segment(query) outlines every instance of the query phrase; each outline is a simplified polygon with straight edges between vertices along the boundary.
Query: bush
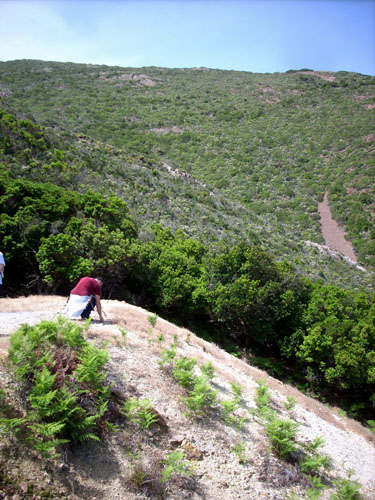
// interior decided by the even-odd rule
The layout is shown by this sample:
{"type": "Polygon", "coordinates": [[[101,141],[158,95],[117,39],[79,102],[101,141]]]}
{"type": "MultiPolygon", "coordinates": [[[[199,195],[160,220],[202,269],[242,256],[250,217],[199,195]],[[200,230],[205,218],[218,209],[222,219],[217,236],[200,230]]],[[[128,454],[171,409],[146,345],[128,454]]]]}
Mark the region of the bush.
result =
{"type": "Polygon", "coordinates": [[[105,198],[101,195],[88,192],[84,195],[55,186],[51,184],[1,178],[0,183],[1,210],[0,237],[3,243],[2,251],[7,257],[7,276],[9,281],[26,286],[28,279],[42,287],[41,278],[47,282],[53,290],[73,282],[83,275],[95,272],[106,276],[106,286],[110,287],[124,279],[123,275],[131,256],[130,242],[136,235],[136,229],[129,216],[126,204],[116,197],[105,198]]]}
{"type": "Polygon", "coordinates": [[[230,331],[236,342],[241,345],[248,346],[252,345],[272,347],[277,350],[284,337],[290,335],[299,324],[304,305],[308,298],[308,287],[304,281],[297,278],[289,264],[275,262],[268,253],[260,248],[241,244],[231,248],[224,248],[219,251],[210,259],[206,259],[207,275],[209,279],[209,288],[210,312],[212,319],[220,324],[226,331],[230,331]]]}
{"type": "Polygon", "coordinates": [[[289,348],[294,345],[297,357],[312,373],[316,383],[321,389],[326,387],[345,398],[347,402],[366,413],[366,409],[370,412],[371,406],[375,403],[373,394],[375,386],[375,302],[373,295],[357,291],[348,291],[332,285],[316,284],[313,290],[309,304],[303,316],[303,323],[304,329],[299,331],[299,336],[292,336],[289,348]]]}

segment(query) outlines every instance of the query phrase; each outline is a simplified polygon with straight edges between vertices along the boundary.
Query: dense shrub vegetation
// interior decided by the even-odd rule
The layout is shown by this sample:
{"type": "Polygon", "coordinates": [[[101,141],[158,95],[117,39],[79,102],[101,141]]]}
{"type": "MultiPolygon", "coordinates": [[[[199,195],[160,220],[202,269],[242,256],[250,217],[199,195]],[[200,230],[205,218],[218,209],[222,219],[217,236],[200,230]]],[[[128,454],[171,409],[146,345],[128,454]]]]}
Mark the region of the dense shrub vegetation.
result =
{"type": "Polygon", "coordinates": [[[14,266],[9,265],[9,274],[6,278],[12,283],[24,283],[26,278],[30,286],[41,289],[42,285],[40,281],[42,272],[45,281],[51,285],[52,289],[71,282],[85,274],[105,272],[111,284],[116,282],[116,278],[121,276],[130,254],[129,242],[136,234],[135,226],[128,216],[128,210],[124,202],[117,198],[111,197],[107,199],[88,190],[84,195],[62,189],[52,184],[43,184],[25,180],[11,180],[7,174],[0,179],[0,196],[2,207],[0,230],[3,252],[14,266]]]}
{"type": "Polygon", "coordinates": [[[0,64],[0,242],[7,261],[5,282],[8,295],[28,291],[67,293],[76,280],[87,273],[105,276],[104,296],[130,300],[202,331],[213,340],[255,351],[258,356],[271,356],[289,367],[280,371],[296,378],[303,389],[340,402],[353,414],[367,419],[375,403],[373,399],[375,379],[375,305],[372,276],[307,248],[304,239],[322,242],[316,205],[327,189],[335,216],[346,228],[362,263],[370,272],[374,265],[373,209],[374,185],[372,175],[374,144],[369,117],[374,103],[373,78],[338,72],[331,82],[312,72],[265,75],[207,70],[127,69],[30,61],[0,64]]]}

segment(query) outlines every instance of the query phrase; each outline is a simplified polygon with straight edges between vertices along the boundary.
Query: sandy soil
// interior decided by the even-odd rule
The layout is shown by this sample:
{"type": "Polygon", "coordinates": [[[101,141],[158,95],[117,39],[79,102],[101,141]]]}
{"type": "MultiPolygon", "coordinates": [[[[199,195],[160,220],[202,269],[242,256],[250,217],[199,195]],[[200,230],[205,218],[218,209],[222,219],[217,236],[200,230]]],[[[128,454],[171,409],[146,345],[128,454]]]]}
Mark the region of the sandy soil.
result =
{"type": "MultiPolygon", "coordinates": [[[[172,443],[177,435],[187,457],[195,463],[195,487],[187,490],[169,489],[165,498],[172,500],[188,499],[197,500],[244,500],[263,499],[284,500],[294,493],[300,498],[304,491],[297,485],[280,486],[275,478],[279,476],[277,470],[285,471],[285,465],[268,452],[268,444],[263,428],[256,419],[251,419],[239,433],[216,419],[191,420],[185,415],[179,399],[183,392],[158,365],[161,349],[169,346],[174,336],[178,338],[178,355],[196,358],[199,363],[211,361],[216,371],[214,383],[220,398],[228,398],[231,381],[240,384],[244,392],[244,401],[247,408],[254,408],[254,398],[258,379],[263,378],[271,391],[273,405],[281,416],[289,416],[284,407],[287,396],[293,395],[297,401],[292,413],[294,419],[300,424],[299,439],[309,441],[319,436],[325,440],[324,451],[331,457],[332,465],[331,478],[346,477],[350,469],[363,486],[362,492],[367,500],[375,499],[375,440],[370,431],[351,419],[341,416],[335,408],[328,407],[269,376],[264,372],[227,353],[214,344],[208,343],[187,330],[178,327],[159,317],[153,329],[149,321],[150,312],[122,302],[103,300],[103,309],[107,315],[105,325],[99,322],[95,313],[87,336],[90,341],[108,341],[108,349],[111,356],[110,371],[112,379],[128,387],[134,387],[141,398],[151,398],[154,408],[166,419],[168,430],[166,437],[157,438],[151,434],[146,444],[132,429],[114,435],[109,446],[93,443],[83,450],[70,454],[57,472],[48,471],[48,481],[70,492],[69,500],[104,498],[108,500],[142,500],[148,498],[141,493],[129,491],[129,460],[125,458],[124,449],[139,439],[137,446],[153,454],[158,446],[165,451],[173,449],[172,443]],[[236,441],[244,443],[248,461],[241,465],[231,450],[236,441]],[[121,334],[121,328],[127,330],[126,343],[121,334]],[[163,341],[156,341],[162,335],[163,341]]],[[[0,338],[2,355],[5,356],[10,334],[22,323],[35,323],[40,319],[55,318],[63,309],[66,299],[62,297],[34,297],[0,300],[0,338]]],[[[45,468],[40,469],[35,458],[28,465],[31,477],[42,482],[41,473],[46,474],[45,468]]],[[[322,498],[328,499],[332,490],[327,489],[322,498]]]]}

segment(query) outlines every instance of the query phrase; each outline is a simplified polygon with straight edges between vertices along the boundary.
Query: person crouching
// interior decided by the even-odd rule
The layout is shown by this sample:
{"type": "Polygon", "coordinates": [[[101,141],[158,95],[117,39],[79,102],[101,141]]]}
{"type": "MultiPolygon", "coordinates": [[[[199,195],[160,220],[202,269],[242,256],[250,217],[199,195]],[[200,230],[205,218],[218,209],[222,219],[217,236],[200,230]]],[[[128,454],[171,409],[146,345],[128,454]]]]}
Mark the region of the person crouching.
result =
{"type": "Polygon", "coordinates": [[[98,277],[94,278],[88,277],[83,277],[71,291],[68,302],[66,306],[63,314],[71,319],[88,319],[92,311],[96,306],[99,316],[100,322],[104,323],[100,299],[101,294],[101,290],[103,279],[98,277]]]}

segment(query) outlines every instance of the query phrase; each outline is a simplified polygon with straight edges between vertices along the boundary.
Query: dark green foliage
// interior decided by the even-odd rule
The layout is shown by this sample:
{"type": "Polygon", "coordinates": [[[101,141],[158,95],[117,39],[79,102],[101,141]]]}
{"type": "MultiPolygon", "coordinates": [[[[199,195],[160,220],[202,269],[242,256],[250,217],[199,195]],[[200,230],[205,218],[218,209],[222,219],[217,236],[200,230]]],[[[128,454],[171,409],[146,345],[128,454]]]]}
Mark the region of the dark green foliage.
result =
{"type": "Polygon", "coordinates": [[[309,375],[317,387],[323,387],[328,385],[330,391],[337,394],[345,394],[351,404],[368,399],[370,409],[375,403],[373,394],[375,386],[375,303],[373,295],[362,292],[348,291],[332,285],[323,285],[318,283],[314,288],[307,308],[304,314],[300,330],[296,331],[284,344],[284,352],[288,354],[294,353],[303,364],[308,367],[309,375]]]}
{"type": "Polygon", "coordinates": [[[238,245],[231,249],[225,248],[214,256],[207,264],[208,269],[211,310],[212,317],[231,331],[231,335],[242,345],[257,345],[277,347],[284,335],[289,335],[299,323],[299,319],[304,305],[308,298],[308,284],[298,278],[288,264],[274,262],[268,253],[257,247],[251,247],[247,245],[238,245]]]}
{"type": "Polygon", "coordinates": [[[55,289],[61,285],[73,282],[83,275],[93,273],[106,275],[110,284],[120,278],[130,255],[130,240],[136,236],[136,230],[128,214],[128,210],[124,202],[113,197],[106,200],[100,195],[89,192],[83,195],[49,184],[36,183],[24,180],[11,180],[7,175],[0,179],[0,197],[2,208],[0,227],[0,238],[2,242],[2,251],[7,257],[7,276],[10,282],[18,283],[19,287],[35,280],[40,283],[41,277],[55,289]]]}
{"type": "Polygon", "coordinates": [[[0,146],[0,152],[6,155],[17,155],[24,159],[40,154],[41,151],[46,151],[50,145],[48,140],[45,135],[43,127],[39,126],[34,122],[24,119],[18,120],[15,116],[0,109],[0,135],[1,139],[0,146]]]}
{"type": "Polygon", "coordinates": [[[172,311],[181,315],[196,315],[204,313],[207,304],[205,279],[202,259],[206,249],[197,241],[185,238],[179,230],[174,234],[169,230],[155,225],[152,235],[153,239],[144,243],[139,246],[138,259],[137,279],[146,287],[149,294],[154,297],[156,305],[167,311],[172,311]]]}

